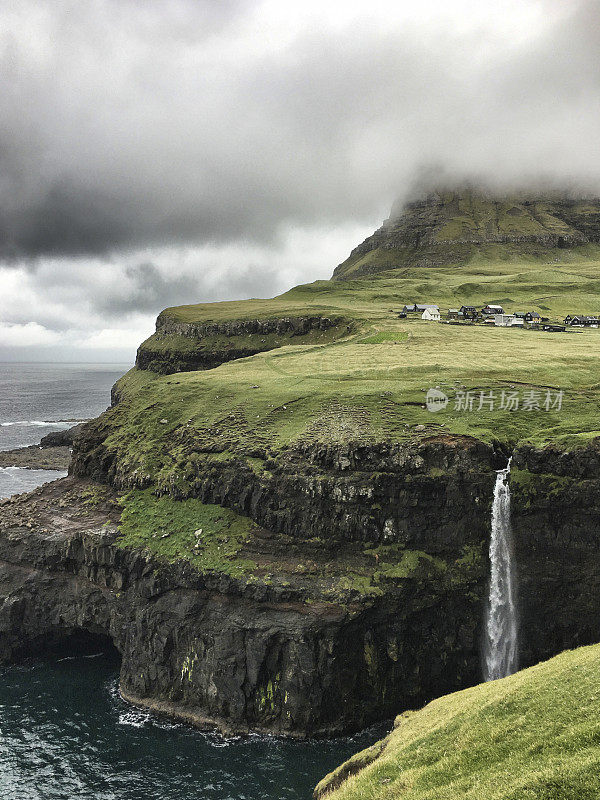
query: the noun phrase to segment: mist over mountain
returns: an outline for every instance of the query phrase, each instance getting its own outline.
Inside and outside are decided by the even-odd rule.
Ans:
[[[571,250],[600,242],[600,199],[592,195],[583,197],[574,192],[554,189],[509,194],[464,184],[458,186],[422,187],[410,201],[395,203],[390,216],[378,230],[353,249],[349,257],[335,269],[334,279],[347,279],[401,267],[420,267],[465,264],[477,255],[488,255],[498,260],[522,258],[541,258],[556,259],[555,251]]]

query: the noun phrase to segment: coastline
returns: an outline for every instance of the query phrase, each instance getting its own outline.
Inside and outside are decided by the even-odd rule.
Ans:
[[[44,448],[39,445],[31,445],[29,446],[0,452],[0,468],[13,467],[35,470],[39,469],[60,471],[68,469],[71,458],[71,449],[68,445]]]

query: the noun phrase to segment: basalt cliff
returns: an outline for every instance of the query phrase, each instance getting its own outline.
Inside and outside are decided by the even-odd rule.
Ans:
[[[524,667],[572,646],[600,641],[600,462],[596,330],[555,336],[538,332],[449,326],[397,317],[404,301],[525,302],[560,315],[564,305],[596,302],[599,270],[589,243],[556,267],[554,248],[530,261],[464,264],[455,276],[444,267],[387,273],[380,278],[316,282],[270,300],[167,308],[159,317],[156,333],[140,347],[136,366],[115,385],[111,408],[78,431],[68,478],[2,503],[0,510],[0,659],[6,662],[83,642],[113,645],[121,655],[120,690],[129,701],[195,724],[228,732],[265,731],[291,736],[329,735],[354,730],[481,680],[481,637],[489,571],[490,512],[495,475],[512,454],[511,490],[519,592],[521,663]],[[528,392],[539,404],[522,411],[490,402],[505,390]],[[432,414],[424,398],[430,386],[449,395],[448,407]],[[564,407],[545,410],[538,398],[564,385]],[[455,397],[486,392],[487,404],[460,411]]]

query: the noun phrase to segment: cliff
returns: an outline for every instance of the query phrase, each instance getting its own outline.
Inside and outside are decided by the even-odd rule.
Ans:
[[[156,332],[139,347],[136,359],[136,367],[162,374],[200,369],[211,369],[225,362],[245,358],[291,344],[309,344],[330,342],[349,332],[352,326],[342,318],[331,319],[323,316],[282,317],[271,319],[244,319],[206,322],[201,323],[182,321],[172,317],[168,312],[163,312],[157,319]]]
[[[477,679],[481,597],[485,586],[484,530],[476,533],[466,519],[475,512],[453,503],[440,523],[448,528],[426,552],[405,545],[323,541],[247,524],[247,518],[195,500],[181,502],[142,496],[136,509],[120,503],[110,488],[69,478],[3,505],[0,541],[0,658],[4,663],[49,650],[56,652],[81,633],[112,642],[122,656],[120,690],[132,702],[203,727],[214,727],[226,733],[260,730],[295,736],[332,734],[352,730],[392,715],[398,707],[410,706]],[[471,506],[487,494],[489,476],[473,476]],[[427,482],[412,490],[413,502],[426,501]],[[278,497],[281,504],[294,503],[294,493]],[[143,540],[150,517],[153,533]],[[192,524],[180,523],[184,511]],[[299,524],[313,514],[307,508]]]
[[[455,305],[494,302],[536,309],[551,317],[600,309],[599,265],[593,243],[566,248],[548,240],[543,254],[510,261],[475,260],[458,270],[432,266],[361,279],[315,282],[271,299],[167,308],[159,317],[156,333],[140,347],[137,366],[115,384],[111,409],[81,428],[74,442],[70,478],[3,506],[0,536],[0,659],[13,660],[84,635],[112,641],[122,655],[121,689],[131,701],[206,726],[235,731],[260,730],[293,736],[322,735],[355,729],[479,681],[481,628],[487,587],[491,500],[496,471],[513,453],[513,513],[521,615],[521,663],[526,666],[565,648],[600,640],[599,543],[598,329],[573,330],[560,336],[540,331],[445,325],[397,316],[405,301]],[[448,405],[432,414],[424,403],[430,387],[448,395]],[[507,395],[518,396],[519,407],[502,402]],[[561,392],[561,406],[544,400]]]
[[[258,730],[294,736],[327,735],[354,730],[479,680],[483,609],[487,588],[490,503],[496,468],[507,456],[477,441],[456,439],[388,449],[346,447],[343,452],[298,453],[274,469],[270,479],[252,474],[239,463],[211,464],[186,500],[134,488],[120,495],[108,485],[72,477],[3,503],[0,535],[0,660],[6,662],[64,647],[78,635],[112,642],[121,655],[120,692],[131,702],[202,727],[237,733]],[[521,663],[524,667],[568,647],[600,640],[600,482],[597,471],[600,443],[574,455],[524,446],[516,451],[511,481],[519,592]]]

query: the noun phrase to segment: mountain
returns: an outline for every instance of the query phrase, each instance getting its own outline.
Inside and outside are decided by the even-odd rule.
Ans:
[[[347,259],[336,268],[333,279],[344,280],[403,267],[424,266],[463,265],[478,258],[492,258],[502,260],[548,257],[552,251],[577,248],[600,241],[600,199],[572,198],[565,194],[496,196],[471,187],[451,190],[437,190],[392,210],[392,214],[376,232],[355,248]]]
[[[600,749],[598,745],[598,684],[600,680],[600,644],[569,652],[502,680],[484,684],[436,700],[421,710],[402,714],[396,720],[393,730],[384,740],[356,755],[324,779],[315,790],[315,797],[331,800],[393,800],[432,800],[438,798],[469,800],[591,800],[600,796]]]

